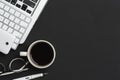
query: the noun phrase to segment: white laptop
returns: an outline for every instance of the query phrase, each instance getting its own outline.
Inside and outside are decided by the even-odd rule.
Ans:
[[[5,53],[3,54],[8,54],[11,49],[16,50],[19,44],[23,44],[25,41],[28,35],[33,27],[35,23],[42,11],[44,7],[48,0],[0,0],[0,52]]]

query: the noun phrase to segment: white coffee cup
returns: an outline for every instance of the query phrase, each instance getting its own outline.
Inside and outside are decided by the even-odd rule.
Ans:
[[[28,59],[32,66],[37,67],[35,68],[43,69],[48,67],[52,65],[54,61],[56,56],[56,52],[54,46],[49,42],[45,40],[39,40],[34,42],[33,42],[29,47],[27,51],[28,52],[20,52],[20,56],[27,56]]]

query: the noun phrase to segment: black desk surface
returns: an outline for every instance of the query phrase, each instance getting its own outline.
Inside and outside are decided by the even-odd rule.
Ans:
[[[41,72],[47,72],[50,74],[49,75],[43,78],[35,79],[38,80],[119,80],[120,78],[120,1],[118,0],[50,0],[33,29],[32,30],[26,41],[23,45],[20,45],[16,51],[11,51],[7,56],[0,54],[0,62],[4,63],[7,66],[11,59],[18,57],[19,57],[19,52],[22,51],[27,50],[28,46],[34,41],[41,39],[44,39],[49,41],[55,46],[57,53],[57,57],[55,63],[50,68],[43,70],[34,69],[31,65],[27,65],[30,67],[30,71],[24,72],[17,74],[12,75],[3,77],[0,77],[0,80],[13,80],[11,79],[31,74]]]

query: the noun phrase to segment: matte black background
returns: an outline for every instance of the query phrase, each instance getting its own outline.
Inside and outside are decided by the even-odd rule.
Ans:
[[[39,78],[35,80],[119,80],[120,78],[120,1],[118,0],[50,0],[44,10],[40,17],[36,23],[29,36],[24,44],[19,46],[17,50],[15,51],[11,51],[7,56],[0,54],[0,62],[2,62],[7,66],[10,61],[14,58],[19,57],[19,55],[18,55],[20,51],[26,51],[29,45],[33,42],[40,39],[44,39],[49,41],[55,46],[57,54],[57,57],[54,64],[49,68],[44,70],[35,69],[30,65],[27,66],[31,68],[29,69],[31,70],[17,74],[12,75],[3,77],[0,77],[0,80],[12,80],[12,79],[30,74],[42,72],[47,72],[50,74],[43,78]]]

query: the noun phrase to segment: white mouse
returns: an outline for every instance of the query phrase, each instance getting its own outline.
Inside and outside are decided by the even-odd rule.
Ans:
[[[0,52],[5,53],[3,54],[8,54],[9,52],[10,51],[15,39],[15,38],[16,37],[11,34],[1,29],[0,30]]]

